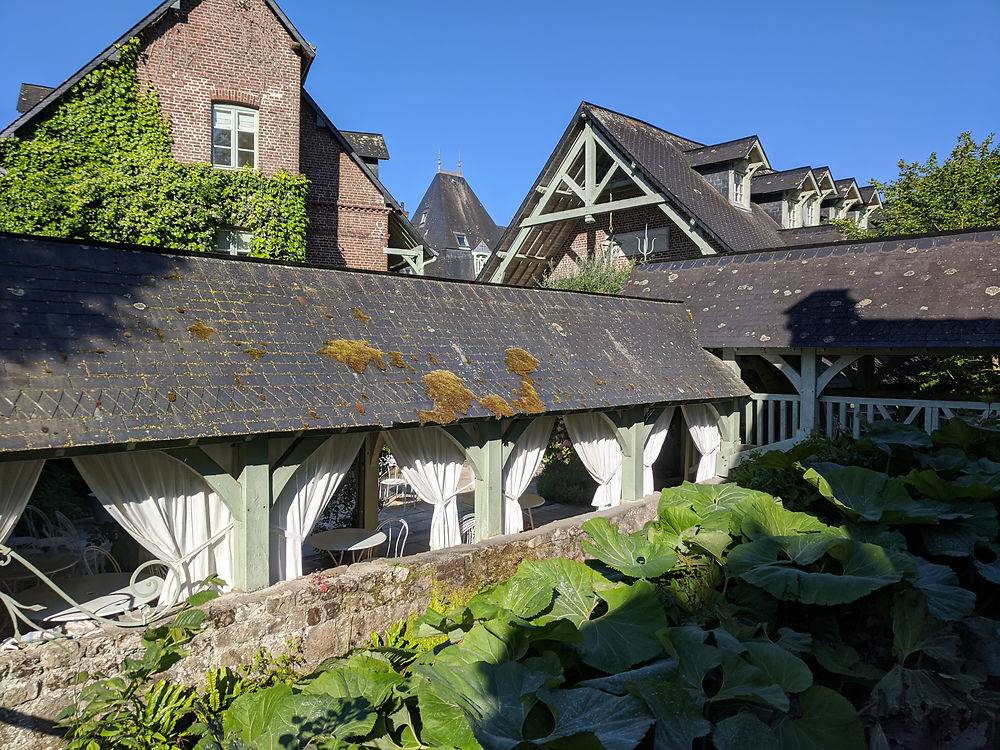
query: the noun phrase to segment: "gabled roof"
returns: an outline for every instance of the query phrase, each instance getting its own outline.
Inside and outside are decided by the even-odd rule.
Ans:
[[[341,131],[342,135],[351,143],[352,147],[362,158],[382,160],[387,160],[390,158],[383,135],[378,133],[374,133],[351,131]]]
[[[851,241],[730,256],[717,256],[672,263],[655,263],[637,267],[626,284],[624,293],[655,298],[681,299],[689,306],[701,344],[707,348],[862,348],[882,350],[1000,350],[1000,228],[855,242]]]
[[[763,149],[757,136],[754,135],[747,137],[685,151],[685,156],[690,166],[694,168],[726,163],[748,158],[755,147],[759,148],[763,156]],[[767,160],[764,155],[765,163]]]
[[[611,296],[516,288],[236,258],[0,235],[0,409],[0,453],[121,446],[141,447],[260,434],[328,434],[332,430],[416,425],[419,410],[435,410],[423,377],[434,371],[449,371],[479,399],[495,394],[510,406],[519,397],[548,413],[746,396],[747,389],[732,372],[698,345],[686,310],[679,304]],[[383,357],[353,369],[335,357],[338,342],[366,343]],[[516,346],[539,360],[528,384],[506,366],[505,352]],[[465,414],[454,400],[460,419],[494,419],[494,414],[472,399]]]
[[[751,179],[751,195],[761,195],[801,189],[809,180],[816,186],[816,180],[809,166],[793,169],[754,175]]]
[[[118,48],[159,20],[172,10],[179,10],[181,5],[180,0],[163,0],[159,5],[94,58],[59,86],[53,89],[42,99],[0,132],[0,137],[12,136],[59,99],[67,91],[89,73],[106,61],[117,59]],[[299,46],[299,51],[305,59],[303,74],[303,81],[315,54],[315,48],[308,43],[287,17],[274,0],[263,0]]]
[[[462,174],[440,170],[434,176],[419,205],[412,215],[417,230],[423,237],[426,244],[436,250],[460,247],[455,235],[461,234],[467,238],[467,248],[473,249],[482,241],[489,247],[495,247],[501,231],[494,222]]]
[[[838,193],[827,197],[823,202],[824,204],[837,202],[850,197],[852,192],[856,200],[861,200],[861,195],[859,186],[854,178],[845,178],[835,181],[835,185],[838,189]]]
[[[881,207],[883,204],[881,197],[878,191],[874,186],[867,185],[860,188],[860,194],[863,201],[866,205],[873,205]]]
[[[309,106],[316,114],[318,119],[324,123],[354,162],[383,195],[387,205],[392,209],[390,215],[390,240],[401,241],[408,249],[422,244],[423,240],[408,220],[402,208],[391,194],[355,149],[354,145],[334,124],[314,99],[303,89],[301,93],[302,103]],[[425,247],[424,257],[431,257],[432,253]]]
[[[19,113],[23,113],[27,112],[54,90],[53,87],[25,83],[21,83],[16,109]]]

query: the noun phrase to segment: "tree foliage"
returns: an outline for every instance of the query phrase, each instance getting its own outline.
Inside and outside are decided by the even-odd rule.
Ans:
[[[978,144],[969,131],[961,134],[950,156],[940,163],[935,152],[924,163],[899,161],[899,177],[886,183],[871,180],[884,197],[883,219],[878,230],[880,236],[964,229],[1000,225],[1000,146],[993,145],[995,135],[991,134]]]
[[[306,201],[308,182],[304,176],[281,172],[269,178],[254,170],[226,171],[203,164],[181,164],[172,157],[170,124],[162,115],[156,90],[141,91],[136,68],[139,40],[134,39],[121,47],[119,61],[103,63],[69,90],[26,139],[16,137],[0,140],[0,162],[6,173],[0,173],[0,231],[202,251],[214,250],[219,227],[241,227],[253,232],[252,255],[291,260],[305,259]]]

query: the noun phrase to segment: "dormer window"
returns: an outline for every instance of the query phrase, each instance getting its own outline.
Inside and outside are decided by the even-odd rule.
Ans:
[[[423,211],[420,217],[419,221],[419,225],[422,226],[426,224],[428,213],[427,211]]]
[[[247,167],[257,168],[258,114],[256,110],[242,106],[227,104],[214,104],[212,111],[212,166],[230,169]]]
[[[747,176],[744,172],[733,170],[733,183],[732,202],[741,206],[746,206],[745,197],[745,184]]]
[[[456,233],[455,235],[457,243],[460,248],[469,248],[470,246],[466,235]]]
[[[787,201],[787,220],[786,224],[787,228],[794,228],[798,225],[797,208],[797,203],[794,199]]]
[[[477,277],[483,270],[489,257],[489,253],[476,251],[473,255],[474,275]]]
[[[815,208],[816,200],[810,200],[806,202],[806,215],[805,226],[811,226],[815,225]]]

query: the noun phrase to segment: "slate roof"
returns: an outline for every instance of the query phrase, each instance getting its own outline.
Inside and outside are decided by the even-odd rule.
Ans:
[[[415,424],[417,409],[434,409],[421,378],[434,370],[449,370],[479,397],[496,394],[510,402],[521,390],[523,381],[504,366],[505,349],[523,347],[541,362],[531,377],[546,410],[555,412],[631,405],[720,399],[747,394],[745,387],[724,365],[699,347],[682,304],[344,270],[229,257],[0,235],[0,453],[136,443],[141,446],[263,433],[283,434]],[[318,351],[336,340],[362,340],[385,353],[384,372],[373,361],[360,373]],[[465,418],[493,418],[475,401]]]
[[[685,156],[690,166],[694,168],[725,163],[747,158],[755,144],[759,144],[759,139],[755,135],[722,143],[685,151]]]
[[[428,246],[436,250],[459,247],[455,235],[460,234],[467,236],[469,250],[475,248],[481,241],[491,248],[495,246],[501,232],[463,176],[449,171],[439,171],[434,176],[428,188],[412,216],[412,220]],[[420,221],[425,211],[427,215],[426,222],[421,225]]]
[[[708,348],[865,348],[882,350],[1000,350],[1000,228],[857,242],[847,242],[732,256],[715,256],[691,261],[652,264],[636,268],[624,288],[625,293],[643,297],[680,299],[688,305],[702,345]]]
[[[148,14],[59,86],[53,89],[33,106],[0,132],[0,138],[15,135],[19,129],[27,125],[83,78],[105,61],[117,59],[118,48],[125,43],[151,26],[179,6],[178,0],[163,0]],[[304,81],[310,65],[315,56],[315,48],[307,42],[274,0],[263,0],[283,25],[297,45],[299,53],[304,57],[302,76]]]
[[[390,158],[383,134],[352,131],[341,131],[344,137],[349,141],[356,152],[363,158],[383,160],[387,160]]]
[[[757,173],[751,179],[751,195],[760,195],[798,189],[809,177],[812,171],[810,167],[801,167],[796,169],[771,172],[765,174]]]
[[[23,113],[27,112],[54,90],[52,87],[25,83],[21,83],[16,109],[19,113]]]

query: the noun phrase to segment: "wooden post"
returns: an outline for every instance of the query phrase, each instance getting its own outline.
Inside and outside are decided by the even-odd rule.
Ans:
[[[271,478],[268,457],[268,442],[266,437],[258,436],[240,446],[238,462],[241,467],[238,479],[240,490],[240,513],[234,513],[233,545],[234,573],[233,588],[244,591],[252,591],[269,586],[270,529],[269,516],[271,501]]]
[[[719,424],[721,436],[721,444],[716,465],[716,474],[720,477],[727,477],[730,468],[736,464],[741,443],[740,434],[740,424],[741,406],[739,400],[733,399],[728,402],[720,402],[715,405],[720,417]],[[726,409],[728,404],[728,414]]]
[[[817,390],[817,359],[816,350],[812,348],[806,348],[802,350],[801,357],[799,386],[800,406],[798,427],[795,437],[804,439],[818,427],[817,411],[819,394]]]
[[[622,499],[626,501],[640,500],[644,495],[644,450],[645,442],[652,429],[652,423],[647,424],[644,415],[645,410],[642,406],[622,410],[621,421],[621,430],[624,440],[620,441],[623,449],[622,480]]]
[[[503,530],[503,512],[504,504],[502,470],[503,466],[503,435],[501,422],[497,420],[490,420],[476,426],[475,431],[478,438],[478,446],[470,446],[470,460],[473,452],[477,453],[478,461],[474,462],[474,468],[478,469],[475,482],[475,519],[474,540],[477,541],[502,534]]]
[[[359,455],[359,468],[358,485],[361,527],[368,529],[373,529],[378,525],[379,505],[379,460],[381,449],[381,442],[379,433],[372,432],[366,435],[364,443]]]

